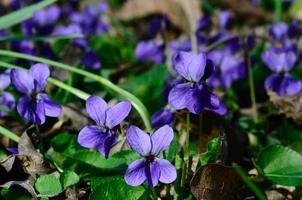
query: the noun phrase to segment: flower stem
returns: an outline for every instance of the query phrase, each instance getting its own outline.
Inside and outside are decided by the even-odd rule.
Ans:
[[[282,14],[282,0],[275,0],[274,16],[274,22],[277,22],[281,20]]]
[[[186,115],[186,127],[185,136],[184,153],[184,159],[182,172],[181,181],[181,186],[182,194],[185,189],[185,185],[186,177],[189,166],[190,149],[189,144],[190,144],[189,140],[190,132],[190,115],[189,111]]]
[[[252,111],[253,121],[256,122],[257,122],[258,118],[258,114],[257,107],[255,91],[254,83],[254,79],[251,65],[251,61],[249,53],[247,53],[247,59],[248,71],[249,81],[250,95],[252,106]]]
[[[0,127],[0,133],[5,136],[18,143],[20,139],[20,137],[16,135],[16,134],[1,126]]]
[[[5,56],[23,59],[44,63],[61,69],[85,76],[96,81],[125,98],[131,101],[131,102],[133,106],[137,111],[141,117],[145,125],[147,131],[151,131],[151,126],[149,118],[149,114],[148,111],[144,105],[137,97],[125,90],[119,87],[110,81],[100,76],[75,67],[76,66],[71,66],[61,63],[50,60],[40,57],[32,56],[24,54],[11,51],[4,50],[0,50],[0,55]]]
[[[151,192],[152,200],[157,200],[158,199],[157,194],[154,188],[155,187],[150,187]]]
[[[246,185],[247,185],[249,189],[251,189],[258,198],[260,200],[265,200],[267,199],[265,195],[261,190],[246,174],[241,168],[240,166],[235,163],[233,163],[232,166],[237,173],[241,178]]]

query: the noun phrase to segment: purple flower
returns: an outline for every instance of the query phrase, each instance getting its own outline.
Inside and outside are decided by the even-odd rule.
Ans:
[[[226,10],[227,11],[223,11],[219,13],[219,25],[221,29],[227,29],[229,26],[231,21],[231,17],[232,17],[230,12]]]
[[[288,26],[288,31],[287,33],[290,38],[296,38],[300,37],[300,36],[302,32],[302,27],[300,23],[297,21],[299,20],[293,19],[289,27]]]
[[[127,131],[127,141],[131,148],[141,155],[143,158],[140,159],[133,162],[129,165],[124,178],[127,184],[132,186],[136,186],[140,185],[146,181],[152,187],[156,186],[159,181],[163,183],[169,184],[175,180],[177,176],[175,167],[167,160],[159,158],[160,153],[168,148],[173,139],[174,135],[172,128],[166,125],[160,128],[156,131],[150,136],[137,127],[135,126],[130,126]]]
[[[15,100],[12,94],[4,91],[10,84],[11,83],[10,78],[10,71],[12,70],[7,70],[2,74],[0,74],[0,117],[2,117],[6,115],[7,111],[14,109],[15,105]]]
[[[71,24],[66,26],[60,26],[56,27],[56,29],[54,31],[53,35],[65,35],[78,34],[82,34],[82,29],[78,24],[74,23]]]
[[[152,38],[156,37],[157,33],[162,33],[163,29],[165,29],[166,26],[168,22],[168,17],[165,15],[161,17],[153,17],[150,22],[149,27],[149,32],[150,38]]]
[[[271,25],[269,29],[269,33],[272,38],[278,41],[281,41],[286,38],[288,29],[288,25],[286,23],[282,22],[278,22],[278,23]]]
[[[214,61],[214,64],[217,66],[214,75],[209,78],[207,82],[208,83],[212,86],[215,87],[222,86],[225,88],[230,88],[233,82],[245,77],[247,74],[247,70],[245,66],[243,61],[238,57],[234,55],[232,55],[230,51],[227,49],[217,49],[219,50],[215,50],[208,53],[208,58]]]
[[[15,106],[15,99],[11,93],[7,92],[1,92],[0,90],[0,117],[2,117],[6,115],[8,110],[13,110]]]
[[[174,67],[176,71],[179,75],[185,79],[186,82],[175,85],[171,90],[169,94],[168,101],[176,110],[180,110],[186,108],[192,113],[196,114],[200,114],[204,110],[210,110],[223,115],[226,111],[223,104],[216,95],[215,95],[210,91],[205,83],[206,79],[212,75],[214,71],[214,65],[212,61],[206,58],[205,53],[195,54],[188,52],[179,52],[175,57],[173,61]],[[219,112],[224,111],[221,113]]]
[[[46,93],[42,93],[47,83],[47,80],[50,74],[48,66],[44,64],[35,64],[27,71],[16,69],[11,70],[11,80],[13,85],[19,92],[25,94],[19,100],[17,104],[17,110],[20,115],[25,119],[31,121],[35,124],[40,125],[45,122],[46,116],[53,117],[58,117],[62,111],[62,107],[57,103],[51,100]]]
[[[137,46],[136,45],[135,54],[137,59],[141,61],[152,61],[157,64],[159,64],[163,63],[164,59],[164,46],[162,45],[157,44],[155,41],[151,40],[147,41],[145,41],[139,42]]]
[[[116,142],[117,138],[116,133],[113,128],[122,122],[128,115],[131,109],[131,103],[128,101],[123,101],[112,107],[108,107],[107,103],[101,98],[97,96],[90,96],[86,102],[86,109],[91,119],[95,121],[96,125],[92,125],[86,126],[81,130],[78,136],[78,142],[81,146],[98,150],[103,155],[107,158],[109,154],[111,148]]]
[[[54,27],[54,23],[58,20],[60,16],[60,11],[61,13],[59,6],[55,5],[54,5],[45,9],[34,12],[32,20],[33,21],[33,25],[36,29],[38,33],[38,34],[47,35],[48,35],[53,31]]]
[[[95,70],[100,69],[101,65],[100,59],[98,57],[96,53],[96,52],[91,49],[87,51],[86,51],[82,57],[81,56],[81,60],[84,65],[87,69],[90,69]]]
[[[151,123],[153,128],[158,128],[165,125],[170,125],[171,127],[174,119],[174,114],[172,110],[168,108],[163,108],[158,111],[159,112],[154,113],[154,114],[151,119]]]
[[[301,90],[302,86],[301,82],[293,79],[288,73],[294,66],[294,65],[296,61],[296,55],[291,51],[287,51],[279,49],[272,48],[262,53],[262,58],[263,62],[267,65],[269,69],[271,69],[274,73],[267,78],[265,82],[265,87],[267,91],[272,90],[277,93],[281,96],[288,94],[294,95],[299,93]]]

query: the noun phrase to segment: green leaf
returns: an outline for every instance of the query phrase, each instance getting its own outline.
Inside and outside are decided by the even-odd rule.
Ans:
[[[148,193],[143,186],[134,187],[127,185],[123,177],[118,176],[115,176],[111,177],[101,177],[93,178],[91,182],[92,192],[89,199],[92,200],[98,200],[102,199],[111,200],[115,200],[120,199],[127,200],[148,199]]]
[[[200,154],[199,160],[200,158],[201,165],[203,165],[214,162],[216,161],[220,151],[221,143],[221,139],[222,138],[218,137],[216,138],[215,138],[210,141],[209,142],[207,146],[207,151],[204,153]]]
[[[80,34],[71,34],[69,35],[56,35],[38,36],[31,36],[17,35],[13,35],[5,36],[0,38],[0,41],[20,41],[25,40],[38,41],[55,40],[68,40],[77,38],[81,38],[84,36]]]
[[[64,190],[68,187],[74,185],[78,183],[80,179],[78,175],[75,172],[71,171],[64,171],[60,176],[60,180]]]
[[[61,193],[62,191],[62,187],[60,182],[58,178],[53,175],[43,175],[38,178],[35,184],[35,186],[37,190],[41,195],[54,196],[55,196]]]
[[[302,155],[291,149],[280,145],[271,145],[262,150],[258,158],[256,163],[257,165],[257,169],[261,169],[261,173],[268,179],[273,182],[277,183],[281,185],[293,186],[297,186],[302,185]]]
[[[8,28],[21,22],[32,17],[32,16],[34,12],[44,8],[45,7],[57,1],[58,0],[45,0],[43,1],[26,7],[16,11],[0,17],[0,29],[3,29]]]
[[[126,169],[128,164],[139,157],[135,152],[131,151],[125,151],[119,152],[113,155],[107,159],[102,156],[99,152],[85,149],[83,149],[73,154],[72,154],[53,152],[51,156],[53,160],[58,166],[64,170],[68,170],[76,172],[80,177],[86,177],[106,175],[108,176],[111,175],[123,174]]]
[[[59,134],[51,139],[51,145],[55,151],[69,155],[71,155],[82,149],[78,143],[77,140],[76,135],[72,134],[64,133]]]
[[[168,71],[164,65],[159,65],[157,66],[153,66],[150,70],[146,71],[143,73],[138,75],[132,76],[126,81],[120,84],[121,87],[128,91],[129,91],[139,98],[148,108],[151,112],[157,111],[157,110],[165,104],[164,100],[162,97],[162,93],[164,89],[165,83],[165,79],[168,75]]]
[[[25,189],[19,188],[14,188],[10,189],[4,188],[1,191],[1,197],[2,197],[6,200],[30,200],[32,199],[29,194]]]

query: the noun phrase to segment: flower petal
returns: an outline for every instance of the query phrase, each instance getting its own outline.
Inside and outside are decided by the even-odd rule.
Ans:
[[[32,102],[29,96],[24,96],[20,98],[17,105],[17,110],[20,115],[27,120],[31,121],[35,124],[41,125],[42,124],[45,122],[45,113],[44,106],[43,102]]]
[[[169,94],[168,99],[169,104],[171,104],[174,108],[178,110],[186,108],[187,102],[188,97],[192,96],[192,93],[193,91],[190,85],[192,84],[190,83],[185,83],[181,84],[178,84],[172,88]]]
[[[10,77],[11,70],[9,69],[10,70],[6,70],[4,73],[0,74],[0,90],[3,90],[9,86],[11,82]]]
[[[162,159],[160,159],[156,162],[158,162],[160,170],[160,176],[159,180],[160,182],[168,184],[171,183],[176,180],[177,175],[176,170],[176,169],[168,160]]]
[[[206,65],[206,54],[202,53],[196,54],[198,55],[189,52],[181,51],[182,52],[178,52],[173,60],[173,64],[175,65],[175,70],[182,76],[186,79],[190,81],[200,82],[201,78],[203,77]]]
[[[101,98],[97,96],[91,95],[86,101],[86,108],[87,112],[91,119],[92,119],[99,125],[104,125],[105,123],[106,111],[108,107],[107,108],[107,103]]]
[[[286,92],[285,90],[285,86],[286,86],[283,80],[283,77],[277,74],[273,74],[266,78],[265,83],[265,87],[267,91],[271,90],[277,93],[278,95],[283,96],[284,96]]]
[[[102,155],[106,158],[108,158],[109,153],[112,146],[116,143],[117,139],[115,134],[110,133],[106,133],[106,137],[101,141],[97,148],[100,153],[102,153]]]
[[[135,126],[130,126],[127,130],[126,136],[128,144],[130,145],[130,147],[143,156],[149,155],[149,154],[151,150],[151,143],[150,136],[137,127]]]
[[[129,165],[124,178],[127,184],[132,186],[136,186],[140,185],[146,180],[145,169],[145,163],[144,158],[137,160],[133,162]]]
[[[149,185],[149,186],[154,187],[157,185],[160,177],[160,168],[158,162],[154,161],[156,162],[147,163],[149,164],[145,165],[145,173],[147,181]]]
[[[60,116],[60,115],[62,112],[62,106],[49,98],[47,94],[43,93],[39,94],[40,97],[42,97],[44,105],[45,111],[45,115],[51,117],[56,117]]]
[[[291,77],[289,75],[286,80],[286,93],[292,95],[294,95],[298,94],[301,90],[302,86],[301,81],[295,80]]]
[[[47,80],[50,75],[50,72],[48,66],[45,64],[38,63],[38,64],[33,65],[29,70],[29,74],[33,77],[34,81],[35,88],[36,92],[38,92],[43,91],[47,83]]]
[[[124,101],[122,102],[121,102],[108,109],[106,112],[106,126],[110,128],[110,129],[121,123],[124,119],[128,116],[131,109],[131,103],[128,101]]]
[[[11,72],[11,79],[12,83],[17,90],[22,93],[26,94],[30,94],[34,89],[34,81],[32,76],[30,75],[25,71],[16,69],[12,69]]]
[[[158,155],[168,147],[172,141],[174,137],[173,129],[170,127],[171,126],[165,125],[154,132],[151,136],[151,143],[152,145],[151,150],[151,154],[156,156]]]
[[[87,148],[92,148],[96,149],[99,145],[101,140],[102,141],[106,136],[106,134],[102,133],[102,131],[96,126],[84,126],[86,127],[82,128],[78,136],[78,138],[77,140],[80,145]]]

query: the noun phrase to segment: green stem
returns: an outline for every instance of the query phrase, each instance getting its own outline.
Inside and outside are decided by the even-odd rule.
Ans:
[[[16,134],[1,126],[0,127],[0,133],[5,136],[18,143],[20,139],[20,137],[16,135]]]
[[[260,189],[246,174],[241,168],[240,166],[235,163],[233,163],[232,166],[237,173],[241,178],[246,185],[252,190],[250,191],[253,191],[258,198],[260,200],[267,200],[266,196],[265,195]]]
[[[181,182],[181,186],[182,194],[185,189],[185,184],[187,172],[189,167],[190,149],[189,144],[190,144],[189,140],[190,132],[190,115],[189,111],[186,115],[186,127],[185,136],[184,153],[184,159],[182,173]]]
[[[282,0],[275,0],[275,4],[274,15],[274,22],[279,22],[281,20],[282,14]]]
[[[52,84],[69,92],[73,94],[79,98],[85,100],[90,96],[89,94],[82,91],[78,89],[68,85],[60,81],[53,78],[48,78],[48,82],[51,84]],[[19,66],[14,65],[0,61],[0,67],[9,68],[11,68],[26,69]]]
[[[249,53],[247,53],[247,58],[248,72],[249,82],[250,94],[252,106],[252,111],[253,121],[256,122],[257,122],[258,118],[258,114],[257,107],[255,91],[254,83],[254,79],[251,65],[251,61]]]
[[[154,188],[155,187],[150,187],[151,192],[152,200],[157,200],[158,199],[157,194]]]
[[[151,131],[151,125],[149,119],[149,114],[146,108],[142,102],[135,96],[127,91],[119,87],[110,81],[102,77],[86,71],[78,68],[61,63],[50,60],[44,58],[32,56],[15,52],[11,51],[4,50],[0,50],[0,55],[5,56],[12,57],[29,60],[44,63],[55,67],[75,73],[85,76],[94,80],[105,86],[111,90],[122,96],[127,99],[130,100],[133,106],[137,111],[141,117],[145,125],[147,131]]]

